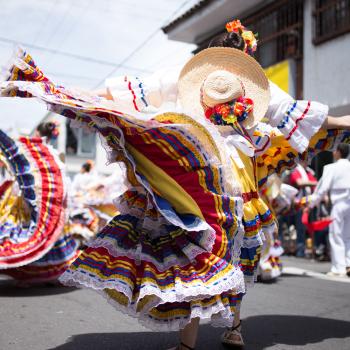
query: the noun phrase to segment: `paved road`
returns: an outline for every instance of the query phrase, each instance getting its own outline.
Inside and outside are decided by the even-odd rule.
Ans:
[[[54,287],[23,289],[14,288],[8,281],[2,280],[0,284],[0,350],[98,350],[165,349],[176,344],[176,333],[153,333],[142,327],[134,320],[112,309],[103,298],[93,291]],[[319,273],[328,270],[328,264],[319,265],[294,259],[286,258],[287,271],[296,271],[295,275],[287,274],[276,284],[257,284],[246,296],[243,312],[244,333],[247,344],[245,350],[271,349],[287,349],[350,350],[350,284],[319,278]],[[197,349],[225,349],[221,345],[219,339],[222,330],[202,324]],[[316,276],[310,277],[302,272],[302,267],[309,272],[315,265]]]

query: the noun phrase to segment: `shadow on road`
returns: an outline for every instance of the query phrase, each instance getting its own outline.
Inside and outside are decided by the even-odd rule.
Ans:
[[[77,290],[76,288],[57,285],[50,285],[50,284],[30,286],[25,288],[16,286],[15,281],[11,280],[4,280],[0,282],[0,297],[30,297],[52,295],[57,295],[72,292]]]
[[[245,350],[258,350],[267,349],[272,346],[277,344],[281,344],[281,350],[285,346],[290,346],[291,350],[294,346],[306,346],[309,344],[317,344],[329,338],[334,338],[341,339],[350,337],[350,322],[318,317],[287,315],[264,315],[246,318],[243,322],[243,331],[246,342]],[[139,332],[141,333],[98,333],[75,335],[68,339],[67,343],[49,350],[74,350],[78,349],[91,350],[123,350],[140,349],[144,350],[167,349],[176,345],[177,340],[177,336],[176,332],[166,333]],[[199,335],[199,339],[196,350],[221,349],[226,349],[220,343],[220,337],[223,330],[218,328],[213,328],[208,325],[202,325]],[[337,350],[344,350],[348,349],[344,344],[344,348],[337,347]]]

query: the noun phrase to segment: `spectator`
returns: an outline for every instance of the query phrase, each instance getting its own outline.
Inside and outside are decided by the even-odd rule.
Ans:
[[[331,270],[327,275],[334,276],[350,276],[350,183],[348,177],[350,173],[350,163],[347,158],[349,153],[348,145],[344,144],[339,144],[334,154],[335,163],[324,166],[323,174],[314,193],[311,197],[310,207],[313,207],[321,201],[328,192],[330,193],[330,199],[333,205],[331,215],[333,221],[330,226],[329,233],[329,237],[331,252]]]
[[[297,198],[301,198],[308,195],[311,195],[313,188],[317,185],[317,181],[315,177],[312,169],[308,167],[306,161],[302,161],[292,172],[290,175],[290,185],[297,188],[299,191]],[[305,241],[306,229],[302,222],[302,210],[299,208],[293,216],[295,226],[297,233],[297,238],[296,257],[305,257]]]
[[[87,160],[82,166],[80,171],[79,173],[75,175],[72,186],[74,191],[76,194],[80,194],[87,190],[88,187],[96,181],[96,176],[93,170],[94,163],[90,160]]]

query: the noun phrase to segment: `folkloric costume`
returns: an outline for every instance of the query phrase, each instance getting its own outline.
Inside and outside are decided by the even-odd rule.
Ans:
[[[244,202],[243,219],[245,235],[241,256],[241,263],[247,282],[252,283],[256,275],[263,237],[268,235],[270,244],[264,243],[264,253],[272,250],[274,254],[282,254],[281,249],[275,249],[274,244],[273,233],[276,229],[271,208],[260,198],[259,191],[263,190],[269,177],[274,174],[281,175],[285,170],[292,169],[297,165],[299,160],[310,159],[318,152],[333,149],[339,142],[348,142],[349,136],[348,131],[332,130],[319,130],[328,114],[328,107],[320,103],[312,101],[296,101],[272,82],[269,82],[271,95],[271,99],[265,117],[265,122],[257,122],[250,124],[240,122],[225,127],[226,122],[217,117],[210,111],[206,112],[207,118],[215,124],[221,123],[219,129],[227,147],[232,153],[231,157],[235,160],[232,167],[235,179],[240,182]],[[198,96],[193,96],[192,86],[186,91],[188,104],[181,101],[178,95],[178,85],[179,71],[172,70],[155,73],[153,76],[143,79],[128,76],[124,76],[107,79],[106,84],[107,89],[118,105],[121,110],[134,115],[161,113],[168,110],[176,110],[191,115],[195,113],[203,115],[203,106],[199,102]],[[254,34],[243,26],[238,20],[227,23],[227,32],[238,32],[244,40],[244,52],[250,55],[256,50],[257,44]],[[274,269],[276,273],[280,275],[280,266],[277,262]],[[259,102],[254,101],[254,108],[259,107]],[[202,60],[207,59],[203,53]]]
[[[137,317],[149,328],[167,330],[183,328],[193,317],[211,318],[214,324],[224,326],[232,325],[235,310],[245,290],[242,271],[251,280],[258,262],[258,247],[262,244],[263,233],[274,229],[272,212],[260,197],[258,192],[269,176],[294,165],[299,158],[307,155],[297,153],[309,145],[309,154],[334,141],[333,134],[321,131],[314,136],[309,143],[309,139],[320,127],[327,113],[327,107],[318,108],[309,102],[288,103],[288,114],[277,112],[276,129],[257,122],[265,115],[269,98],[269,84],[257,61],[238,50],[225,48],[211,48],[198,53],[182,70],[179,83],[179,97],[184,110],[188,110],[191,117],[175,113],[162,114],[151,117],[137,110],[133,117],[126,114],[114,103],[86,94],[79,93],[56,86],[37,68],[29,55],[20,51],[10,70],[7,82],[2,83],[1,96],[37,97],[45,102],[50,110],[65,116],[101,133],[111,150],[110,160],[125,162],[131,188],[119,198],[118,210],[122,213],[113,219],[65,273],[61,279],[65,284],[84,285],[98,290],[114,305]],[[226,72],[230,92],[224,100],[225,89],[219,88],[224,75],[215,76],[220,69]],[[147,104],[145,90],[141,89],[139,97],[128,83],[136,107],[136,99]]]
[[[287,215],[293,206],[293,201],[298,191],[298,190],[289,185],[282,183],[280,177],[273,175],[268,178],[267,183],[260,192],[261,197],[269,207],[273,213],[274,217],[276,218],[281,215]],[[282,274],[282,264],[280,257],[284,251],[280,242],[277,237],[277,226],[275,231],[270,234],[265,234],[265,239],[262,246],[260,260],[259,262],[258,275],[262,281],[270,281],[276,279]]]
[[[118,208],[121,213],[112,220],[66,272],[60,280],[67,284],[84,285],[98,290],[116,306],[137,317],[149,328],[169,330],[182,328],[194,317],[211,318],[214,324],[223,326],[232,324],[236,306],[245,287],[239,259],[244,233],[241,221],[242,213],[242,200],[231,171],[231,161],[224,148],[219,147],[222,138],[216,129],[203,119],[199,122],[185,115],[170,113],[159,115],[151,119],[144,115],[144,120],[123,114],[114,109],[116,105],[95,97],[75,93],[56,86],[45,77],[26,53],[20,52],[6,82],[2,86],[2,96],[38,97],[47,103],[50,110],[83,123],[101,133],[111,149],[110,159],[122,161],[126,164],[128,180],[131,186],[127,192],[119,198]],[[237,52],[243,60],[246,54]],[[260,76],[264,77],[263,71],[259,71]]]
[[[0,245],[0,266],[1,272],[19,280],[30,282],[45,281],[57,279],[77,256],[77,244],[69,235],[64,234],[65,214],[65,186],[64,175],[61,162],[50,147],[46,144],[42,138],[34,138],[22,137],[16,142],[0,130],[0,150],[4,164],[11,175],[11,185],[2,193],[1,200]]]
[[[127,188],[123,183],[125,176],[120,169],[116,169],[112,175],[108,176],[103,176],[95,174],[90,171],[89,173],[80,173],[75,176],[72,188],[72,195],[69,202],[70,224],[70,231],[76,238],[80,240],[82,244],[94,237],[99,230],[109,221],[118,214],[117,208],[113,203],[114,199],[120,196]]]

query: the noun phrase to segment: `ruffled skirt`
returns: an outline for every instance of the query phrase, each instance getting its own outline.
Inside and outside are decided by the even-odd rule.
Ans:
[[[0,151],[4,158],[9,173],[13,175],[13,185],[17,183],[21,193],[12,192],[13,188],[9,187],[3,194],[0,205],[1,214],[0,223],[0,269],[13,268],[29,264],[43,257],[53,246],[61,234],[63,229],[65,212],[63,207],[65,194],[65,190],[59,161],[47,145],[39,138],[21,138],[16,142],[0,130]]]
[[[148,328],[159,330],[177,330],[184,327],[193,318],[211,319],[215,326],[232,326],[235,311],[245,290],[244,280],[239,261],[244,233],[241,220],[243,213],[243,203],[239,192],[232,187],[231,160],[220,147],[220,135],[213,130],[187,116],[171,113],[164,114],[151,120],[141,116],[136,118],[117,111],[114,105],[96,97],[58,87],[45,77],[28,54],[20,51],[10,68],[7,82],[2,83],[1,95],[5,96],[36,97],[45,102],[49,109],[96,131],[102,135],[109,150],[109,159],[124,162],[131,189],[120,198],[117,207],[120,212],[97,236],[60,279],[64,284],[90,287],[104,295],[114,306],[137,318]]]

